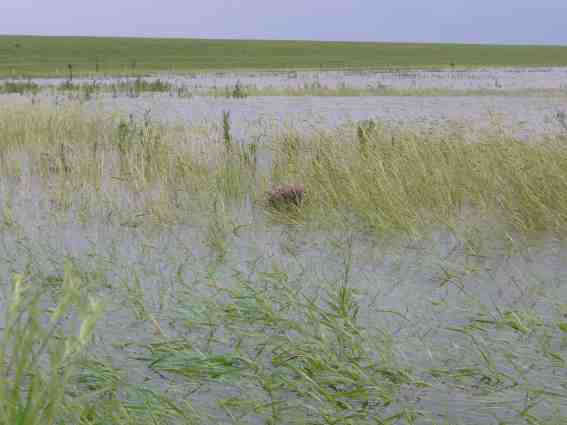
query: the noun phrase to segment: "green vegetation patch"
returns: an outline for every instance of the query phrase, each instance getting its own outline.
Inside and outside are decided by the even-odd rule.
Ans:
[[[149,110],[142,119],[108,119],[101,115],[89,115],[73,108],[54,109],[41,106],[6,107],[0,111],[0,162],[4,176],[34,175],[46,182],[63,177],[53,194],[63,205],[71,202],[73,193],[89,188],[95,192],[82,199],[79,208],[96,216],[100,197],[125,190],[132,193],[159,188],[160,198],[144,197],[145,203],[135,202],[132,207],[149,211],[159,219],[182,223],[186,215],[179,208],[179,192],[189,195],[187,208],[250,200],[261,206],[271,186],[285,184],[301,184],[306,190],[304,213],[322,225],[334,226],[347,221],[354,228],[380,236],[387,234],[419,235],[436,226],[456,227],[465,213],[500,222],[514,232],[525,234],[543,231],[564,232],[567,226],[567,153],[564,134],[527,142],[496,130],[475,136],[473,144],[459,128],[440,128],[435,132],[390,128],[373,121],[355,123],[321,133],[301,134],[295,131],[285,131],[267,140],[246,142],[233,137],[229,110],[211,128],[168,126],[153,121]],[[566,127],[564,114],[557,113],[557,125]],[[13,159],[25,154],[28,170],[22,168],[24,163]],[[123,212],[128,205],[118,201]]]
[[[567,66],[567,46],[529,46],[391,43],[233,40],[66,37],[14,36],[0,36],[0,76],[65,76],[70,72],[69,64],[75,74],[136,74],[161,71],[182,72],[201,70],[225,70],[248,69],[269,70],[300,69],[429,68],[503,66],[520,67]]]

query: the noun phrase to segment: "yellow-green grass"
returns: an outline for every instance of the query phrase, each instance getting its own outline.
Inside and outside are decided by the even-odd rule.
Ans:
[[[68,76],[70,64],[74,74],[135,74],[164,71],[171,72],[185,72],[205,70],[240,70],[347,69],[437,68],[460,67],[522,67],[567,66],[567,46],[431,44],[400,43],[287,41],[127,38],[12,36],[0,36],[0,76],[9,77],[34,76]]]
[[[222,129],[220,123],[205,127],[166,126],[148,121],[144,123],[81,113],[79,108],[57,110],[40,106],[5,107],[0,112],[0,157],[2,174],[20,176],[24,188],[37,175],[53,196],[60,197],[58,205],[73,205],[73,192],[82,191],[82,210],[88,215],[100,214],[101,199],[123,198],[125,193],[137,193],[132,209],[140,208],[150,217],[171,222],[182,221],[186,213],[173,206],[179,203],[179,194],[190,200],[187,208],[197,210],[216,201],[228,202],[252,199],[262,207],[268,189],[274,184],[295,183],[304,185],[307,191],[303,216],[327,224],[345,223],[376,235],[403,234],[417,236],[437,226],[458,228],[465,216],[502,223],[509,231],[524,234],[545,231],[563,233],[567,224],[567,148],[565,137],[560,135],[532,141],[518,140],[497,130],[469,137],[460,129],[442,128],[432,133],[401,129],[388,129],[376,124],[349,125],[333,130],[303,134],[290,131],[277,134],[261,144],[239,144],[231,138],[229,117]]]

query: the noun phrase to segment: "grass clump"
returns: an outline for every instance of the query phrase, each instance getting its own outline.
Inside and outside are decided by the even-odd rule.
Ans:
[[[226,87],[225,92],[225,97],[230,98],[239,99],[243,99],[249,96],[248,95],[247,88],[246,88],[242,85],[240,81],[237,81],[234,87]]]
[[[160,79],[149,80],[138,77],[136,79],[123,81],[119,81],[111,83],[99,83],[95,80],[89,83],[75,83],[71,80],[67,80],[59,85],[57,88],[58,91],[76,93],[83,96],[84,99],[89,100],[94,94],[105,93],[111,93],[117,95],[122,93],[130,97],[138,97],[143,93],[169,93],[174,91],[174,85]],[[177,92],[183,94],[182,90]]]
[[[410,411],[388,409],[403,385],[413,384],[415,378],[408,372],[394,363],[386,345],[375,351],[377,340],[367,340],[369,336],[358,322],[357,294],[347,285],[330,285],[320,296],[307,294],[283,272],[252,282],[243,280],[234,287],[218,287],[212,295],[201,300],[201,307],[180,310],[185,325],[198,335],[210,335],[209,339],[189,338],[182,347],[176,337],[148,347],[153,367],[162,373],[179,377],[189,384],[198,382],[224,385],[226,392],[234,395],[214,400],[233,421],[295,424],[303,423],[307,418],[314,423],[327,423],[362,424],[380,418],[412,416]],[[236,337],[227,339],[224,334]]]
[[[0,343],[0,421],[6,424],[56,424],[62,421],[78,421],[80,416],[75,409],[79,394],[73,392],[73,381],[78,374],[83,353],[90,344],[95,324],[103,312],[100,302],[85,297],[81,292],[80,283],[68,272],[64,278],[60,296],[54,302],[44,288],[35,286],[23,275],[14,276],[13,286],[8,292],[4,309],[4,319]],[[70,322],[75,322],[75,326],[70,326]]]
[[[172,86],[170,83],[157,79],[153,81],[147,81],[139,77],[133,82],[132,92],[138,94],[142,92],[168,92],[172,90]],[[120,91],[120,85],[119,88]]]
[[[23,82],[15,81],[7,81],[0,85],[0,93],[9,94],[17,93],[18,94],[37,94],[40,90],[40,86],[36,83],[29,80]]]

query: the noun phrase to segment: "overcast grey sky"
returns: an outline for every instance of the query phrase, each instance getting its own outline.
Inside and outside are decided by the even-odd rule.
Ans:
[[[129,36],[290,39],[444,42],[520,43],[567,44],[567,0],[316,0],[0,0],[0,34]]]

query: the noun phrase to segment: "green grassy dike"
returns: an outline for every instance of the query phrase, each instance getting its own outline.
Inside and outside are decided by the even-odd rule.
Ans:
[[[364,69],[476,67],[522,67],[567,66],[567,46],[488,45],[346,42],[176,39],[16,36],[0,35],[0,77],[42,76],[67,76],[69,72],[68,65],[71,64],[76,75],[97,74],[140,74],[159,71],[182,72],[209,70],[244,70],[329,69]]]

